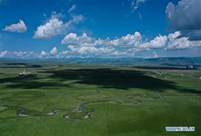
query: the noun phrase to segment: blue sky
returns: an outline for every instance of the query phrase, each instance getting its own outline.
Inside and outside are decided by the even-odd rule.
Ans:
[[[0,57],[38,57],[42,58],[51,57],[97,57],[153,57],[200,56],[201,36],[201,17],[199,13],[201,12],[201,1],[197,0],[28,0],[0,0]]]

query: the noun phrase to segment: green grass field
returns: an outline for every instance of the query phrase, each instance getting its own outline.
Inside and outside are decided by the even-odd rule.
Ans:
[[[1,63],[0,72],[0,136],[201,136],[201,71],[152,70],[147,70],[124,67],[120,68],[116,67],[102,66],[84,66],[62,65],[58,67],[48,64],[41,64],[41,67],[30,67],[26,69],[34,74],[29,77],[19,77],[18,73],[23,71],[24,66],[18,65],[10,65]],[[165,126],[196,126],[196,132],[170,133],[165,132]]]

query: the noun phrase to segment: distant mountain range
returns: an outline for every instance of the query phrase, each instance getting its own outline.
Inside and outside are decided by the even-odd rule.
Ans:
[[[176,57],[172,58],[154,58],[150,59],[138,58],[75,58],[57,59],[28,59],[0,59],[0,64],[3,63],[32,63],[36,64],[41,63],[63,64],[89,64],[108,65],[112,65],[139,66],[177,66],[196,65],[201,65],[201,57]]]

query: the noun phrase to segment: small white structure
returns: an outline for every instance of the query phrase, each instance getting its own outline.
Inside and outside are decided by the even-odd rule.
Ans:
[[[19,112],[18,117],[28,117],[28,115],[20,113]]]
[[[24,71],[19,73],[19,76],[24,76],[31,75],[31,72],[27,72],[24,68]]]
[[[49,111],[48,116],[52,116],[56,114],[55,112],[50,112]]]
[[[91,117],[91,113],[87,113],[84,117],[84,119],[89,119]]]
[[[65,115],[64,118],[69,119],[70,118],[69,115]]]

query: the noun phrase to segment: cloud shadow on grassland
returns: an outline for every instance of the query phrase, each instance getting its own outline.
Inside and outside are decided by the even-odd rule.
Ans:
[[[108,68],[103,68],[101,69],[73,69],[55,70],[51,70],[41,71],[42,73],[46,73],[50,74],[49,76],[44,78],[48,78],[48,80],[43,80],[35,75],[31,77],[26,78],[12,77],[0,78],[0,83],[4,85],[6,87],[12,89],[18,88],[23,89],[29,89],[52,88],[70,87],[70,84],[63,83],[68,80],[72,80],[75,81],[71,84],[76,83],[90,85],[97,85],[98,87],[105,88],[110,88],[127,90],[131,88],[135,88],[144,89],[157,92],[162,92],[168,89],[172,89],[178,91],[178,92],[189,93],[201,94],[201,91],[193,89],[178,87],[175,82],[160,79],[150,76],[144,72],[135,70],[116,70]]]
[[[0,84],[4,84],[6,88],[11,88],[15,89],[13,88],[29,89],[33,89],[48,88],[53,88],[64,87],[68,87],[68,85],[66,84],[60,83],[62,82],[48,81],[40,81],[40,77],[39,79],[38,77],[34,75],[34,76],[22,78],[23,77],[11,77],[1,78],[0,80]]]
[[[200,93],[200,91],[192,89],[187,89],[178,87],[175,82],[160,79],[152,77],[146,74],[145,72],[133,70],[116,70],[107,68],[105,69],[69,69],[59,70],[45,71],[48,73],[52,73],[51,78],[57,78],[61,80],[76,80],[76,83],[92,85],[97,85],[103,88],[109,88],[124,89],[126,90],[131,88],[135,88],[146,89],[148,90],[161,92],[166,90],[167,89],[173,89],[180,92],[191,93]]]

